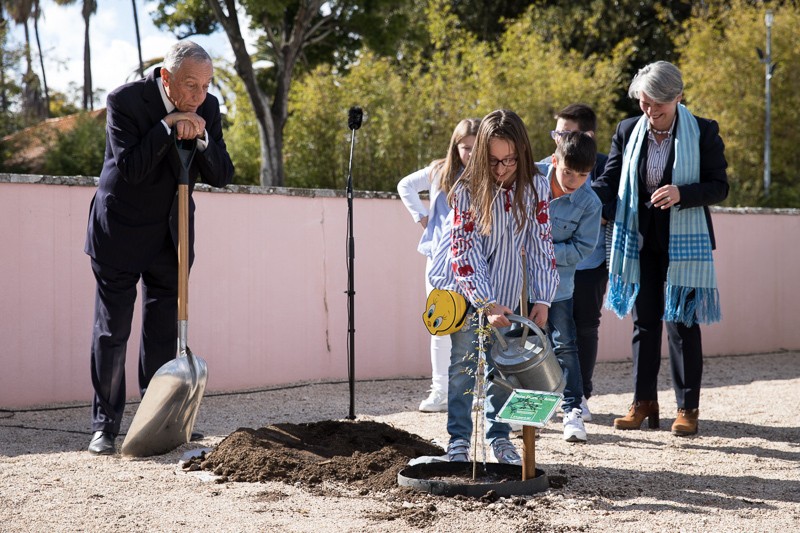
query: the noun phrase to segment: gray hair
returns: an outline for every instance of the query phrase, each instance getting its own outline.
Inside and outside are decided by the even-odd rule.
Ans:
[[[209,55],[201,46],[190,40],[183,40],[174,44],[167,52],[164,58],[163,65],[169,72],[174,73],[179,70],[183,62],[188,59],[200,62],[210,62],[212,61]]]
[[[629,97],[633,99],[641,99],[642,92],[659,103],[672,102],[683,92],[683,82],[680,70],[674,65],[665,61],[657,61],[640,69],[631,82],[628,93]]]

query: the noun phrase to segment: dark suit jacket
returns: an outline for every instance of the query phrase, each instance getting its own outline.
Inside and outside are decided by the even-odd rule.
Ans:
[[[708,206],[723,201],[727,196],[729,189],[726,172],[727,164],[724,154],[724,144],[719,134],[719,128],[716,121],[695,117],[700,131],[700,179],[698,183],[688,184],[679,186],[680,202],[675,208],[684,208],[703,207],[713,249],[716,245],[710,214]],[[603,203],[603,218],[613,222],[616,209],[616,203],[621,177],[623,153],[639,117],[633,117],[620,122],[615,132],[605,168],[601,176],[593,181],[592,186]],[[667,249],[669,237],[669,209],[664,210],[644,205],[651,199],[645,185],[647,157],[647,141],[645,140],[641,150],[638,165],[639,173],[639,233],[646,237],[652,226],[665,251]],[[675,155],[675,136],[673,135],[671,148],[660,186],[672,183],[672,171]]]
[[[85,247],[85,252],[98,261],[129,272],[140,272],[146,269],[171,232],[175,235],[177,230],[176,192],[181,166],[173,135],[169,135],[161,121],[167,114],[156,80],[161,71],[157,69],[146,78],[121,86],[108,95],[105,157],[97,191],[91,203]],[[233,166],[223,140],[218,100],[209,94],[197,112],[206,122],[208,145],[204,152],[197,151],[190,169],[190,194],[198,177],[212,186],[223,187],[232,182]],[[194,203],[190,196],[190,257],[193,257],[193,223]]]

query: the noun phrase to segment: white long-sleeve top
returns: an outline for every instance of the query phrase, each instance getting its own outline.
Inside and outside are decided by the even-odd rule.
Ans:
[[[470,194],[464,186],[456,185],[455,206],[443,229],[444,236],[440,241],[434,254],[429,280],[433,287],[457,291],[463,295],[477,308],[493,303],[516,309],[519,305],[523,282],[521,251],[526,250],[528,277],[533,285],[530,290],[535,303],[550,304],[555,296],[559,281],[551,233],[551,224],[549,216],[549,184],[544,176],[538,175],[533,180],[539,199],[538,206],[532,194],[525,201],[526,214],[522,231],[517,232],[512,209],[516,183],[509,189],[500,191],[493,203],[493,226],[489,235],[481,235],[477,230],[477,214],[470,213]]]
[[[431,258],[442,235],[442,227],[451,209],[447,204],[446,198],[440,191],[438,173],[431,176],[432,167],[428,166],[405,177],[398,183],[397,188],[401,200],[411,215],[414,221],[418,223],[423,217],[428,217],[428,222],[418,245],[418,251]],[[430,208],[426,207],[419,195],[424,191],[429,191],[430,200],[429,204]]]

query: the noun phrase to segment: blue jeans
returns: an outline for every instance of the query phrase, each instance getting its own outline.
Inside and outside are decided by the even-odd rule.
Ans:
[[[553,343],[555,355],[562,369],[566,371],[566,384],[563,394],[562,409],[566,412],[570,412],[574,408],[580,409],[583,393],[583,387],[576,341],[577,334],[573,314],[573,300],[571,298],[552,303],[548,315],[548,324],[550,338]]]
[[[452,344],[449,370],[448,403],[448,414],[447,427],[451,443],[457,439],[465,439],[470,442],[473,428],[472,412],[478,352],[477,318],[474,310],[470,310],[463,329],[451,335]],[[486,426],[486,439],[491,442],[500,437],[509,438],[510,426],[506,423],[493,420],[495,413],[499,412],[510,394],[501,387],[490,382],[487,388],[487,396],[485,406]],[[494,371],[494,365],[490,352],[495,336],[491,336],[485,340],[487,367],[487,373]]]

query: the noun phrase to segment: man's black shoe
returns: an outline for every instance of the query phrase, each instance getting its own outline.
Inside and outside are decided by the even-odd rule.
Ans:
[[[103,431],[97,431],[93,433],[88,449],[89,452],[96,455],[113,455],[115,452],[115,435],[109,432]]]
[[[204,438],[204,434],[195,431],[191,433],[190,441],[198,441],[203,439]]]

